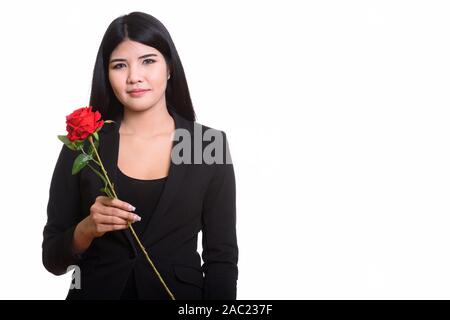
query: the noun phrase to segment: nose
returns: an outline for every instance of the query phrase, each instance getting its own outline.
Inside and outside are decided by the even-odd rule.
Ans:
[[[142,76],[141,76],[139,68],[135,66],[131,65],[128,70],[129,70],[128,75],[127,82],[130,84],[140,82],[142,82]]]

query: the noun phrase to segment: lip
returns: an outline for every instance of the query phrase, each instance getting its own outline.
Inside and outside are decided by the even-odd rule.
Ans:
[[[127,93],[134,97],[138,97],[143,95],[147,92],[152,90],[148,89],[136,89],[134,90],[128,91]]]

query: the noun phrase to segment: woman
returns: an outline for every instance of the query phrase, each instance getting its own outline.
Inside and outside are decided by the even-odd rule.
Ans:
[[[101,180],[91,170],[85,169],[75,175],[71,175],[71,168],[77,153],[63,146],[52,175],[47,212],[48,218],[43,234],[43,263],[47,270],[57,275],[65,274],[75,264],[80,283],[69,290],[67,299],[171,299],[136,243],[127,225],[130,222],[169,289],[177,299],[236,299],[238,249],[236,235],[235,177],[224,132],[195,123],[195,116],[181,62],[168,31],[157,19],[145,13],[134,12],[115,19],[107,29],[99,49],[93,75],[90,105],[101,113],[104,119],[113,119],[115,123],[105,125],[100,132],[99,155],[117,192],[118,199],[110,199],[100,192]],[[203,264],[197,251],[197,235],[202,230]]]

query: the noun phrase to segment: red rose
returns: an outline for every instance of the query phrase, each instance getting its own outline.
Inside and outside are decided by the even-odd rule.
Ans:
[[[79,140],[83,140],[103,126],[104,122],[101,118],[100,111],[92,112],[92,106],[91,106],[78,109],[66,117],[66,129],[68,133],[67,137],[71,141]]]

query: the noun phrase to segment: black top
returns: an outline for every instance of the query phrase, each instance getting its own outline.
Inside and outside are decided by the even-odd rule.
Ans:
[[[117,190],[119,199],[133,205],[137,209],[133,211],[143,219],[141,221],[133,223],[133,228],[138,236],[140,238],[141,238],[151,219],[164,187],[167,177],[149,180],[143,180],[130,177],[126,175],[118,168],[117,185]],[[136,287],[134,273],[132,269],[125,288],[120,299],[137,299],[139,298]]]

